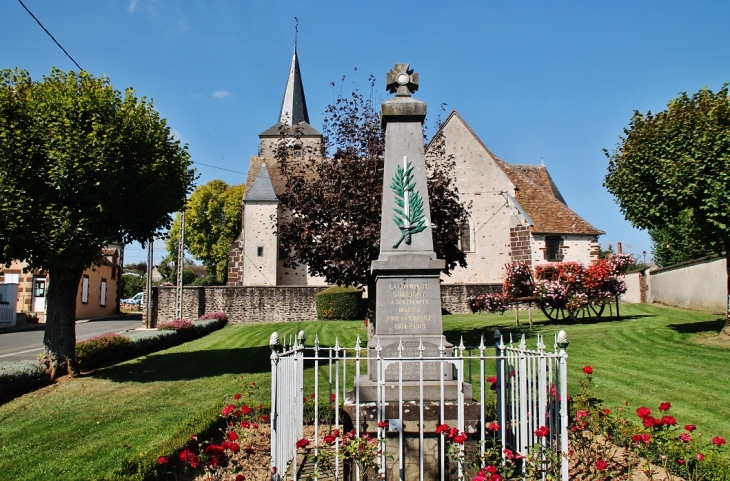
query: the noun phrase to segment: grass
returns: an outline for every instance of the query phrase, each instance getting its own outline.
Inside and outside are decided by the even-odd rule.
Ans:
[[[82,378],[70,379],[0,406],[0,471],[4,480],[58,479],[112,479],[124,463],[165,454],[182,445],[190,434],[204,430],[214,421],[223,401],[241,390],[244,383],[257,382],[259,403],[270,399],[270,365],[268,343],[270,334],[276,329],[283,340],[304,330],[310,346],[317,334],[322,346],[332,346],[338,336],[341,346],[352,346],[358,333],[365,340],[366,332],[361,322],[325,322],[233,325],[192,342],[99,371]],[[622,306],[622,319],[591,324],[555,325],[536,315],[534,329],[514,327],[513,315],[456,315],[443,317],[446,339],[458,345],[462,336],[466,345],[478,345],[481,334],[489,345],[496,328],[516,339],[525,332],[530,346],[538,332],[550,339],[562,328],[569,334],[569,383],[575,391],[584,365],[594,366],[595,394],[611,409],[623,408],[628,401],[631,415],[642,404],[655,410],[661,401],[673,402],[672,414],[682,423],[695,423],[705,435],[730,437],[730,409],[727,400],[730,372],[727,368],[728,347],[701,345],[694,342],[699,333],[720,331],[723,321],[716,315],[651,306]]]

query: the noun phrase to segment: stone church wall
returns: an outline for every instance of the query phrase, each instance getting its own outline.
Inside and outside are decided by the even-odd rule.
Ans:
[[[191,286],[183,288],[183,318],[193,320],[206,313],[218,311],[226,311],[232,323],[277,322],[312,320],[316,319],[314,296],[327,286]],[[480,294],[501,291],[501,284],[447,284],[441,286],[442,308],[446,313],[469,313],[468,298]],[[154,287],[152,298],[152,325],[162,322],[173,320],[175,315],[175,287]]]

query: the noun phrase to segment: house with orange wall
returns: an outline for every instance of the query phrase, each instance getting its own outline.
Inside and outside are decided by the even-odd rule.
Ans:
[[[76,311],[76,319],[85,319],[108,316],[116,313],[117,302],[118,282],[121,273],[119,267],[119,251],[115,248],[103,249],[103,256],[99,264],[85,270],[80,281],[77,294]],[[22,272],[27,264],[23,261],[15,261],[0,273],[0,283],[9,284],[18,284],[17,311],[35,315],[44,320],[46,308],[46,298],[49,285],[49,279],[47,273],[41,271],[29,272]]]

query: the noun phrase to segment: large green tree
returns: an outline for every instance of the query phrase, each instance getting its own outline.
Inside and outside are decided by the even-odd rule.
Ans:
[[[152,104],[129,89],[123,94],[113,88],[108,78],[54,69],[40,81],[32,79],[26,71],[4,69],[0,74],[0,263],[25,259],[28,269],[45,269],[50,277],[44,345],[44,362],[53,377],[75,370],[75,314],[77,294],[82,272],[100,258],[102,248],[110,243],[144,241],[170,227],[173,212],[182,208],[193,185],[194,175],[186,148],[176,141]]]
[[[282,141],[278,154],[287,183],[284,191],[279,197],[287,213],[279,226],[280,249],[286,254],[284,264],[290,268],[305,264],[311,273],[326,278],[327,282],[357,286],[368,286],[370,293],[374,292],[374,279],[370,271],[371,261],[378,258],[379,252],[384,155],[384,134],[372,103],[356,91],[348,98],[341,98],[326,109],[323,130],[327,160],[321,160],[316,156],[298,159],[293,151],[298,146],[289,140]],[[427,180],[435,251],[439,258],[445,259],[447,274],[458,265],[466,266],[466,256],[459,248],[460,227],[467,222],[467,211],[460,201],[453,180],[454,162],[442,156],[442,150],[434,148],[426,158],[428,173]]]
[[[218,284],[226,284],[229,251],[233,242],[241,232],[242,218],[242,202],[245,184],[230,186],[221,180],[213,180],[196,188],[190,197],[185,213],[185,229],[184,244],[188,252],[201,261],[209,276]],[[167,241],[167,247],[170,258],[177,259],[180,225],[179,214],[175,220]]]
[[[702,245],[701,251],[730,254],[730,98],[726,84],[717,93],[705,88],[690,96],[684,93],[669,103],[667,109],[657,114],[635,112],[613,153],[605,152],[609,160],[608,173],[603,184],[615,197],[626,218],[636,227],[647,229],[659,239],[670,231],[692,236],[685,243],[691,246]],[[681,250],[683,238],[671,235],[678,244],[673,248]],[[730,314],[724,330],[730,333]],[[728,291],[730,294],[730,262],[728,268]]]

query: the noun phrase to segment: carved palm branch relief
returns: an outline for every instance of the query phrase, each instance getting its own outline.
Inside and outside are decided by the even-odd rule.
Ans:
[[[392,180],[391,188],[395,195],[395,202],[397,206],[394,210],[394,221],[401,231],[401,238],[392,246],[396,250],[404,240],[407,245],[411,245],[412,235],[421,232],[425,229],[425,218],[423,208],[423,200],[417,191],[415,191],[415,182],[412,175],[413,167],[411,162],[404,156],[403,162],[404,166],[398,165],[394,176]]]

